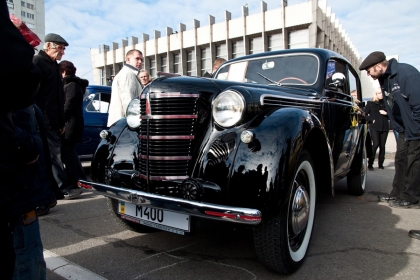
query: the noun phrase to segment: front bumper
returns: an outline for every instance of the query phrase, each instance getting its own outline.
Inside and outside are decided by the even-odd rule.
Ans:
[[[141,206],[147,206],[176,212],[202,218],[252,225],[258,225],[261,221],[262,213],[257,209],[244,208],[214,204],[204,202],[192,201],[166,196],[148,193],[141,191],[121,188],[114,186],[82,180],[79,180],[79,186],[88,189],[93,189],[101,195]]]

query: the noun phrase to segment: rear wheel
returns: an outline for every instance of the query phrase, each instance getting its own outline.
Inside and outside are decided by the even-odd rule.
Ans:
[[[116,199],[108,198],[107,197],[107,201],[108,207],[111,212],[111,214],[117,222],[125,228],[136,232],[143,233],[153,232],[157,231],[156,229],[152,228],[139,224],[122,219],[119,213],[118,212],[118,202]]]
[[[367,158],[366,149],[364,146],[361,153],[357,154],[353,160],[351,167],[351,170],[347,176],[347,186],[349,194],[359,196],[363,194],[365,190],[366,185],[367,173]]]
[[[301,266],[305,257],[310,242],[315,216],[316,190],[316,184],[313,163],[309,154],[306,150],[302,150],[298,161],[291,192],[288,202],[276,215],[267,220],[263,220],[261,224],[254,229],[254,241],[257,255],[260,261],[269,268],[280,273],[287,274],[294,272]]]

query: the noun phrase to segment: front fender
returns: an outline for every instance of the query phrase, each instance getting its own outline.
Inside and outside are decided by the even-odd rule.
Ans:
[[[239,205],[248,205],[248,207],[255,207],[262,210],[273,209],[277,209],[287,200],[287,196],[292,183],[297,158],[302,147],[306,136],[314,126],[311,116],[308,111],[292,108],[276,109],[257,118],[249,125],[247,129],[255,134],[255,138],[253,142],[248,144],[238,141],[238,146],[235,159],[230,169],[229,198],[235,201]]]
[[[95,152],[91,165],[92,180],[99,182],[103,182],[105,176],[104,172],[106,167],[109,167],[117,169],[134,169],[137,167],[138,159],[138,141],[139,143],[138,133],[129,129],[125,118],[122,118],[108,129],[110,136],[108,139],[102,139],[99,144]]]

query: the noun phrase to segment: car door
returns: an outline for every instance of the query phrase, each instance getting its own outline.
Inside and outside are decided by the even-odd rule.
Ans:
[[[84,116],[84,129],[83,134],[82,141],[79,146],[78,153],[81,160],[90,160],[94,153],[100,140],[99,133],[107,127],[107,123],[109,106],[111,93],[109,88],[109,91],[103,90],[96,91],[87,96],[84,102],[84,106],[83,110]]]

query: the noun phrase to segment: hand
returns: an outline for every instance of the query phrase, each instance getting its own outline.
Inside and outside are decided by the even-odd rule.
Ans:
[[[379,113],[383,115],[387,115],[387,112],[384,110],[379,110]]]

